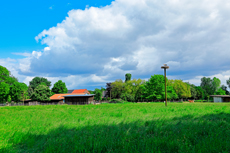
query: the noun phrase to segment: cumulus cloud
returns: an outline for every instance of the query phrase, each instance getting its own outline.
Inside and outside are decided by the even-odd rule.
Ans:
[[[159,1],[151,0],[116,0],[109,5],[104,7],[88,7],[84,10],[72,10],[68,12],[68,16],[60,23],[56,26],[43,31],[34,38],[47,46],[42,52],[34,52],[27,59],[20,62],[25,67],[20,69],[20,75],[34,75],[38,74],[56,78],[74,77],[82,79],[87,77],[93,84],[95,80],[101,82],[120,78],[124,78],[124,74],[128,72],[133,74],[137,78],[147,78],[156,73],[163,73],[160,66],[166,62],[170,67],[168,72],[170,76],[186,80],[195,79],[199,76],[210,76],[229,71],[230,59],[229,45],[230,43],[230,18],[228,17],[230,13],[230,2],[227,0],[220,1],[216,0],[205,0],[201,1],[195,0],[163,0]]]

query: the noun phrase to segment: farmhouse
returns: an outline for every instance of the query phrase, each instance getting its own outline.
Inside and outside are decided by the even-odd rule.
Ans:
[[[52,103],[59,103],[57,104],[65,103],[70,105],[75,104],[79,104],[79,105],[92,103],[94,98],[94,94],[90,94],[88,90],[86,89],[80,89],[76,90],[68,90],[68,93],[66,94],[56,94],[50,97]]]
[[[210,95],[210,97],[213,97],[214,102],[217,102],[215,103],[220,102],[230,102],[230,96],[228,95]]]

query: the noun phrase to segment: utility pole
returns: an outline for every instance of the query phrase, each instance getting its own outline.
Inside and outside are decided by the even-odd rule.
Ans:
[[[168,69],[170,67],[166,65],[168,64],[163,64],[165,65],[160,67],[163,69],[164,69],[165,83],[165,106],[167,106],[167,90],[166,77],[166,69]]]

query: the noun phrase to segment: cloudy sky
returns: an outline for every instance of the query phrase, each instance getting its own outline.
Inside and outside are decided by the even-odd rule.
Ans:
[[[20,82],[29,83],[34,76],[46,77],[54,83],[60,79],[64,81],[69,89],[85,88],[89,89],[93,89],[97,87],[104,87],[106,82],[110,82],[119,79],[124,79],[125,73],[131,73],[133,78],[149,79],[151,75],[164,73],[160,68],[165,62],[171,67],[167,72],[169,79],[180,79],[199,85],[201,77],[217,77],[221,79],[222,84],[226,84],[226,80],[230,77],[230,20],[229,16],[230,12],[230,0],[224,0],[132,0],[98,1],[86,0],[82,2],[71,1],[67,2],[49,1],[42,0],[38,2],[24,1],[24,3],[14,2],[4,2],[0,7],[1,26],[0,55],[0,65],[7,67]]]

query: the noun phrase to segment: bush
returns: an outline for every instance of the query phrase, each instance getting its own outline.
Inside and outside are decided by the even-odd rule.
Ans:
[[[121,99],[113,99],[108,103],[123,103],[125,102]]]

